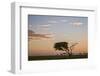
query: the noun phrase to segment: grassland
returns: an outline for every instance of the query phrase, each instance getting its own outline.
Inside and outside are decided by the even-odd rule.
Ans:
[[[70,56],[66,55],[60,56],[61,55],[49,56],[28,56],[28,60],[30,61],[35,60],[51,60],[64,59],[75,59],[88,58],[88,54],[84,54],[80,55],[81,54],[77,55],[74,55]]]

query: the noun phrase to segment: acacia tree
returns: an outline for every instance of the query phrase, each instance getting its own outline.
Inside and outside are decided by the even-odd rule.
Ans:
[[[68,45],[68,42],[59,42],[54,44],[54,48],[55,48],[57,52],[57,50],[60,51],[65,51],[67,55],[68,54],[70,57],[71,55]]]
[[[70,48],[70,50],[72,56],[72,51],[74,48],[78,43],[76,43],[72,44],[69,48]]]
[[[76,43],[72,45],[69,47],[68,46],[68,42],[57,42],[59,43],[55,43],[54,46],[55,50],[58,51],[65,51],[67,55],[68,54],[70,57],[72,55],[72,51],[74,46],[78,44],[79,43]]]

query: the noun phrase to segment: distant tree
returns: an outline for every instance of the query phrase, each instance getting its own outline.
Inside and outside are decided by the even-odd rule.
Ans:
[[[69,48],[68,43],[69,42],[57,42],[59,43],[55,43],[54,46],[55,50],[58,51],[56,50],[61,51],[65,51],[67,55],[68,54],[70,57],[72,54],[73,47],[77,45],[79,43],[72,44]]]
[[[54,46],[55,50],[64,51],[70,56],[71,56],[71,54],[68,46],[68,42],[57,42],[59,43],[55,43]]]

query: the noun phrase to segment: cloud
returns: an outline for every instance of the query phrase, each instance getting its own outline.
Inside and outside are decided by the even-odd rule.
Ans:
[[[28,27],[29,28],[33,28],[33,25],[29,24]]]
[[[52,21],[54,20],[50,21],[47,22],[51,23],[58,23],[58,21]]]
[[[51,25],[49,24],[45,24],[47,25],[39,25],[38,30],[47,31],[49,30]]]
[[[53,38],[54,36],[54,34],[47,34],[48,37]]]
[[[50,24],[46,24],[48,25],[39,25],[45,27],[51,26],[50,25]]]
[[[32,36],[35,32],[31,30],[28,30],[28,36]]]
[[[57,21],[52,21],[54,20],[50,21],[47,22],[51,23],[56,24],[56,23],[63,22],[68,22],[68,20],[65,20],[64,19]]]
[[[46,39],[50,39],[54,36],[51,34],[38,34],[31,30],[28,30],[28,35],[29,41],[30,39],[37,40]]]
[[[40,25],[41,28],[48,28],[52,25],[49,24],[45,24],[47,25]]]
[[[72,25],[78,27],[84,24],[81,22],[71,22],[73,23],[69,23]]]
[[[68,22],[68,20],[61,20],[61,22]]]

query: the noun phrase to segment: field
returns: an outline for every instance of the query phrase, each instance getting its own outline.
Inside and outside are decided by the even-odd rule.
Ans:
[[[51,60],[64,59],[75,59],[88,58],[88,54],[84,54],[82,55],[78,55],[66,56],[65,55],[63,56],[57,55],[59,56],[55,55],[57,56],[29,56],[28,59],[29,61],[36,60]]]

